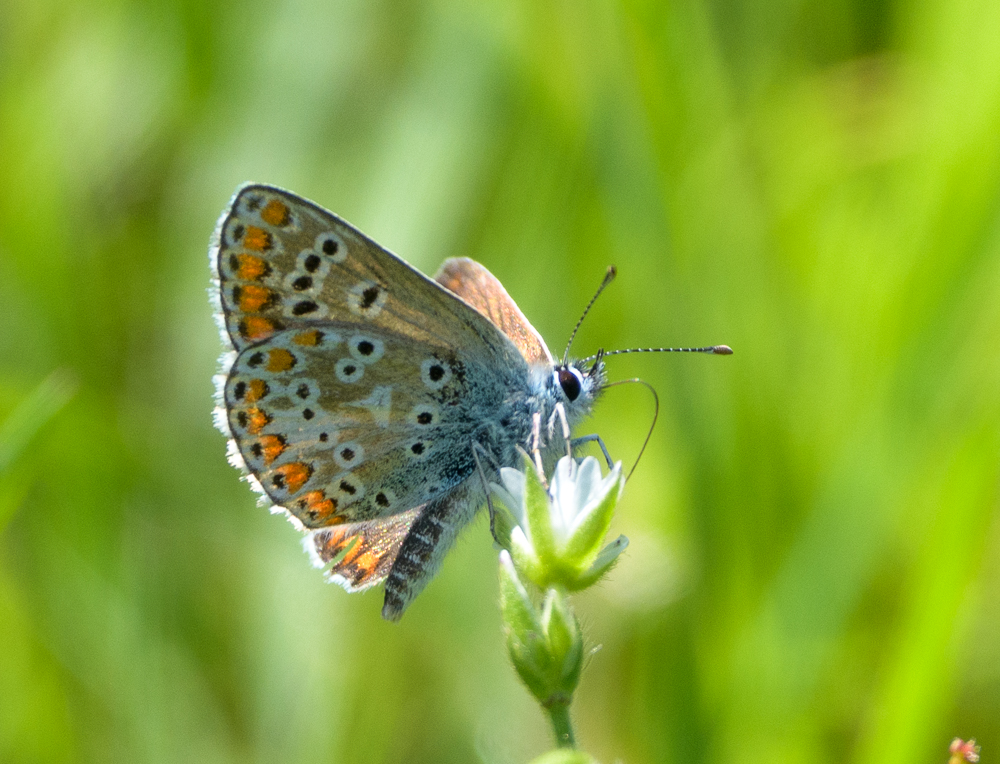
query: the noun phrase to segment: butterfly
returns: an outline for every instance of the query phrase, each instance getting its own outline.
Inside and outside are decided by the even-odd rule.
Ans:
[[[247,184],[240,187],[219,219],[210,248],[216,316],[226,348],[217,377],[216,425],[229,439],[229,458],[266,502],[305,533],[304,546],[328,579],[353,592],[385,582],[383,617],[395,622],[434,575],[461,530],[487,501],[487,474],[520,464],[519,449],[533,449],[548,463],[565,450],[567,440],[550,436],[558,423],[565,434],[590,413],[606,382],[600,355],[580,362],[555,361],[542,339],[498,281],[484,266],[466,258],[447,259],[432,280],[331,212],[288,191],[268,185]]]

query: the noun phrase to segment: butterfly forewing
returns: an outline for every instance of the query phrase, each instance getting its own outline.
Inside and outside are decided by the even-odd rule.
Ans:
[[[409,337],[424,344],[441,347],[476,347],[506,359],[511,351],[478,313],[330,212],[285,191],[268,186],[250,185],[241,188],[219,222],[217,268],[224,327],[237,351],[268,338],[288,327],[312,321],[339,321],[378,328]],[[436,317],[433,323],[426,321],[428,312]],[[412,300],[412,295],[420,294],[419,305]]]
[[[470,476],[473,466],[471,441],[476,423],[454,405],[484,366],[514,369],[525,363],[516,346],[495,330],[489,319],[334,215],[292,194],[269,186],[249,185],[240,189],[218,225],[216,261],[223,326],[237,353],[227,373],[222,393],[227,427],[241,461],[268,498],[310,528],[396,515],[429,501]],[[492,374],[478,374],[478,388],[487,398],[502,399],[505,385]]]
[[[435,280],[450,290],[487,318],[510,339],[528,363],[543,363],[552,364],[552,357],[542,338],[526,318],[499,281],[482,265],[468,258],[452,258],[445,261],[435,276]]]

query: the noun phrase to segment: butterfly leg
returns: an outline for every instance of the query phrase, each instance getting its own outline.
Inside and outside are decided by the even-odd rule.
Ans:
[[[548,431],[550,440],[554,433],[556,417],[560,420],[561,426],[562,436],[566,445],[567,456],[572,457],[572,448],[571,433],[566,414],[564,405],[560,402],[556,403],[552,414],[549,419],[548,426]]]
[[[472,519],[482,500],[475,479],[468,479],[449,493],[427,503],[411,527],[402,544],[386,579],[382,617],[390,621],[398,621],[414,598],[422,591],[438,569],[461,529]]]
[[[538,475],[544,482],[544,470],[540,450],[541,428],[541,415],[539,411],[532,414],[532,453]]]
[[[572,440],[572,447],[577,447],[590,442],[597,442],[606,460],[607,465],[609,469],[613,469],[613,462],[608,450],[600,435],[596,434],[590,434]]]
[[[495,461],[490,453],[479,443],[473,443],[472,451],[478,474],[484,490],[489,514],[490,530],[493,539],[499,544],[501,540],[497,537],[495,524],[496,516],[496,511],[492,503],[491,492],[487,478],[482,466],[479,453],[480,451],[492,461],[494,462],[494,469],[497,469]]]

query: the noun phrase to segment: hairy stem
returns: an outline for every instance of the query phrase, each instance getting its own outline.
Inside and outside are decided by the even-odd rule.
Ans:
[[[556,739],[556,744],[558,748],[575,748],[575,738],[570,718],[569,709],[569,703],[565,701],[557,701],[546,707],[552,724]]]

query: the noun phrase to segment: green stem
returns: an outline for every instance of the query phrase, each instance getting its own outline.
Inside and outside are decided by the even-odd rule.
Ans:
[[[556,739],[556,744],[558,748],[575,748],[575,739],[569,713],[569,703],[556,701],[546,708],[549,715],[554,731]]]

